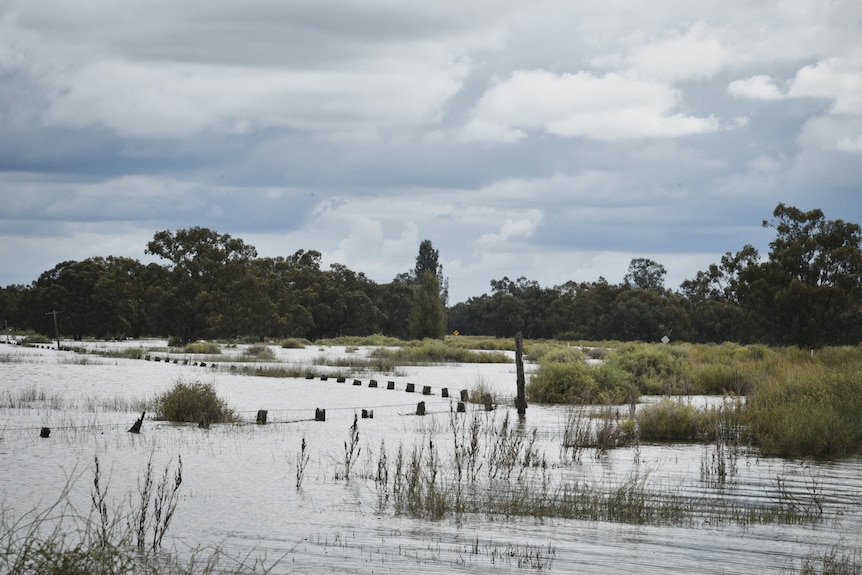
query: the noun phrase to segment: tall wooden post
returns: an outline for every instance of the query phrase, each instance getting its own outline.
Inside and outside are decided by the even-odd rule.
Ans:
[[[525,391],[525,378],[523,362],[523,340],[522,333],[518,332],[515,337],[516,368],[517,378],[517,386],[516,405],[518,416],[525,416],[527,405]]]

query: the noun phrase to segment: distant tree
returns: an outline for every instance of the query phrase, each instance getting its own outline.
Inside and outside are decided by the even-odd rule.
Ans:
[[[242,291],[246,278],[246,274],[251,272],[250,263],[257,255],[256,249],[239,239],[206,228],[195,227],[174,232],[168,230],[155,233],[153,240],[148,243],[146,253],[159,256],[171,263],[166,267],[170,272],[169,298],[174,312],[168,315],[171,333],[185,342],[202,337],[222,334],[226,331],[236,333],[239,315],[242,311]]]
[[[859,327],[862,322],[862,230],[859,225],[838,220],[826,220],[820,209],[805,212],[781,203],[774,209],[772,221],[764,221],[763,226],[776,229],[776,237],[771,243],[767,261],[762,261],[756,249],[748,245],[736,254],[725,254],[719,265],[712,265],[707,272],[699,272],[697,278],[683,283],[684,292],[714,299],[736,305],[745,310],[749,328],[748,332],[770,343],[808,347],[859,342],[862,334]]]
[[[438,279],[440,294],[440,298],[445,308],[448,304],[448,279],[443,276],[443,269],[442,265],[439,261],[439,250],[434,248],[431,240],[425,239],[420,244],[413,271],[399,274],[394,278],[394,282],[416,285],[420,285],[423,281],[424,276],[426,272],[434,274]]]
[[[667,272],[664,266],[650,259],[644,258],[635,258],[631,260],[627,273],[624,278],[624,284],[630,287],[638,288],[652,291],[660,293],[664,291],[664,280]]]
[[[446,326],[446,313],[439,296],[440,291],[439,280],[436,274],[426,270],[421,284],[414,286],[413,306],[409,318],[410,336],[414,339],[422,339],[426,338],[441,339],[445,336]]]

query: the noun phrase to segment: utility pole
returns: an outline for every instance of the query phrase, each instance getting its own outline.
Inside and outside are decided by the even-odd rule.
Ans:
[[[45,315],[52,315],[53,313],[53,318],[55,330],[55,334],[57,343],[57,350],[60,351],[60,336],[58,326],[57,314],[57,310],[53,310],[52,312],[49,312]]]

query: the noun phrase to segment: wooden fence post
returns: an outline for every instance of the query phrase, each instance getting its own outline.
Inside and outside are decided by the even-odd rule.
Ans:
[[[523,340],[522,333],[518,332],[515,337],[516,365],[516,384],[517,388],[516,405],[518,415],[522,417],[525,416],[527,405],[525,393],[525,378],[523,360]]]

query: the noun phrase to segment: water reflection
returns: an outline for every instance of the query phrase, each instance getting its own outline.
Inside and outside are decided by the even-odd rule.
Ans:
[[[125,508],[149,459],[159,471],[182,455],[184,479],[179,505],[166,539],[179,550],[220,545],[237,557],[259,556],[279,563],[273,573],[366,572],[522,572],[539,571],[605,573],[780,573],[810,551],[820,552],[836,544],[859,549],[861,458],[822,462],[767,459],[746,448],[737,452],[725,482],[703,471],[716,461],[711,445],[645,445],[585,454],[575,462],[561,457],[561,439],[567,416],[565,409],[531,405],[523,421],[510,411],[509,432],[526,441],[535,434],[535,447],[548,465],[513,474],[508,482],[491,478],[485,456],[477,475],[481,490],[541,492],[543,481],[610,491],[636,477],[654,497],[679,498],[704,507],[711,501],[751,508],[777,506],[821,516],[796,523],[749,521],[701,513],[681,522],[669,521],[638,525],[618,522],[490,513],[444,513],[441,519],[419,519],[395,512],[375,480],[383,444],[392,477],[399,446],[406,463],[412,450],[421,445],[426,468],[431,440],[439,462],[439,486],[454,486],[454,417],[479,418],[484,434],[504,424],[506,409],[452,414],[452,399],[331,381],[257,378],[217,370],[200,373],[190,366],[120,359],[76,361],[76,356],[41,350],[21,352],[19,360],[0,363],[0,377],[8,394],[36,387],[49,393],[61,410],[46,404],[0,408],[0,496],[6,509],[19,514],[54,500],[68,487],[68,499],[79,509],[88,509],[93,459],[98,456],[105,471],[110,501],[118,514]],[[211,426],[210,430],[145,420],[141,436],[125,432],[140,412],[95,409],[79,399],[86,396],[150,397],[170,387],[178,379],[211,381],[232,407],[241,412],[270,411],[268,425]],[[479,378],[503,398],[514,395],[514,365],[409,367],[395,380],[440,388],[467,389]],[[350,425],[361,408],[374,409],[374,418],[358,420],[359,452],[349,481],[335,479],[343,467]],[[305,437],[309,457],[301,487],[296,489],[296,461]],[[429,416],[412,415],[419,399],[427,401]],[[313,422],[314,408],[327,408],[326,422]],[[52,436],[44,441],[33,431],[50,425]],[[302,362],[312,353],[299,349],[293,361]],[[296,350],[278,350],[282,359]],[[394,377],[378,373],[381,382]]]

